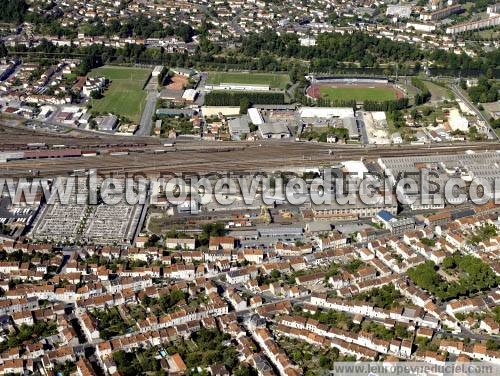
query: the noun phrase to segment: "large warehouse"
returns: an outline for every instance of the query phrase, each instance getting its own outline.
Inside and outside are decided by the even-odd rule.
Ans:
[[[349,107],[302,107],[300,110],[300,118],[339,118],[354,117],[354,110]]]

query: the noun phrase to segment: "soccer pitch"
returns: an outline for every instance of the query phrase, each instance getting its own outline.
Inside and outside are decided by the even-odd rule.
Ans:
[[[151,72],[152,71],[148,69],[112,66],[104,66],[91,71],[89,75],[93,77],[99,76],[103,76],[111,82],[107,90],[103,93],[104,97],[97,100],[91,100],[93,111],[101,113],[113,113],[127,118],[136,123],[139,123],[147,94],[143,87]]]
[[[283,90],[290,81],[289,75],[285,74],[255,73],[237,72],[209,72],[208,74],[207,83],[213,85],[218,85],[222,83],[245,84],[269,85],[271,88]]]
[[[394,90],[388,87],[320,87],[320,91],[321,97],[333,100],[356,100],[357,102],[368,101],[388,101],[397,99],[397,96]]]

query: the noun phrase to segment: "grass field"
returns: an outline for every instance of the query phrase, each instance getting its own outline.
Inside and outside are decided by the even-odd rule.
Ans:
[[[453,99],[453,95],[450,91],[450,90],[444,87],[432,82],[428,81],[424,81],[425,84],[431,93],[431,100],[434,101],[439,101],[449,99]]]
[[[140,122],[141,113],[145,100],[147,94],[143,87],[151,72],[149,69],[108,66],[104,66],[91,71],[89,76],[103,76],[111,81],[109,87],[104,93],[104,98],[97,100],[92,100],[92,108],[94,112],[106,113],[110,112],[127,118],[136,123]]]
[[[367,101],[388,101],[398,99],[393,89],[386,87],[335,87],[320,87],[320,93],[322,97],[332,100],[346,100]]]
[[[264,85],[268,84],[271,88],[284,90],[290,81],[289,75],[285,74],[254,73],[236,72],[208,72],[207,84],[218,85],[222,83],[247,84],[253,84]]]

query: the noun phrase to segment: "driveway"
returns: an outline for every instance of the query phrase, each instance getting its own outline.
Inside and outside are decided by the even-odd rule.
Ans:
[[[139,130],[136,132],[136,136],[150,136],[152,127],[152,118],[156,107],[156,103],[158,95],[158,93],[156,89],[152,90],[149,90],[147,96],[144,108],[141,117]]]

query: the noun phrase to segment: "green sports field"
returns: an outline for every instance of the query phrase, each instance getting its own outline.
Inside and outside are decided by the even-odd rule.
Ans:
[[[104,66],[91,71],[89,75],[94,77],[97,76],[103,76],[111,81],[109,87],[104,93],[104,98],[97,100],[92,100],[92,107],[93,111],[103,113],[112,113],[123,116],[137,123],[140,121],[141,114],[147,94],[143,87],[151,72],[149,69],[111,66]]]
[[[290,81],[289,75],[285,74],[259,73],[233,72],[209,72],[208,74],[207,83],[213,85],[218,85],[222,83],[247,84],[251,84],[264,85],[268,84],[271,88],[276,89],[284,90]]]
[[[355,100],[359,102],[366,101],[388,101],[397,99],[397,96],[394,90],[388,87],[320,87],[320,93],[321,97],[333,100]]]

